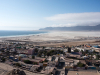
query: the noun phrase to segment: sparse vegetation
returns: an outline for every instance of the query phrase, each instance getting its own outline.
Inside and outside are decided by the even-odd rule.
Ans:
[[[45,57],[46,55],[49,56],[55,55],[58,54],[63,54],[64,52],[60,50],[51,50],[47,52],[46,50],[44,51],[42,51],[38,53],[38,55],[40,58],[43,53]]]
[[[84,64],[80,62],[77,64],[77,67],[85,67],[85,64]]]
[[[79,52],[79,50],[77,49],[75,49],[74,52]]]
[[[32,63],[35,65],[38,65],[38,63],[36,62]]]
[[[28,64],[32,64],[33,63],[29,60],[24,60],[24,63]]]
[[[20,63],[15,63],[16,66],[21,67]]]
[[[36,56],[32,55],[32,59],[35,59],[35,57]]]
[[[5,62],[6,59],[5,58],[1,58],[1,61],[4,62]]]

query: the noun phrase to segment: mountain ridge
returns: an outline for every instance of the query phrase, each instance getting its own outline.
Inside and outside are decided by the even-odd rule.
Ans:
[[[79,26],[67,27],[49,27],[38,29],[41,30],[53,30],[66,31],[100,31],[100,24],[99,24],[95,26]]]

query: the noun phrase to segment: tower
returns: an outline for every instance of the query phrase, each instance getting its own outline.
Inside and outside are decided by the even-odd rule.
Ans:
[[[68,53],[71,53],[71,47],[68,47]]]

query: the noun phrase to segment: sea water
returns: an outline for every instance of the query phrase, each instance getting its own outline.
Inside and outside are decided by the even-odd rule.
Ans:
[[[0,30],[0,37],[4,37],[17,36],[23,36],[26,35],[24,36],[28,35],[32,35],[39,34],[48,33],[45,31],[12,31]]]

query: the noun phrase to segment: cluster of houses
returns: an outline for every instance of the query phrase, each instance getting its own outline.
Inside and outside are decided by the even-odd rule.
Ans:
[[[34,72],[48,74],[52,74],[56,75],[54,74],[59,73],[60,73],[59,71],[58,73],[59,69],[65,70],[63,69],[68,68],[70,70],[76,70],[83,69],[81,70],[90,69],[95,69],[100,67],[100,45],[91,45],[89,44],[76,46],[68,47],[64,46],[56,47],[49,47],[33,46],[32,44],[22,43],[1,43],[0,46],[0,61],[3,62],[4,62],[12,66],[19,67],[20,69],[24,69],[30,71],[30,72]],[[40,56],[37,55],[42,51],[43,52],[47,51],[48,52],[54,50],[56,50],[63,51],[63,53],[57,53],[53,55],[47,56],[49,55],[45,55],[45,53]]]

